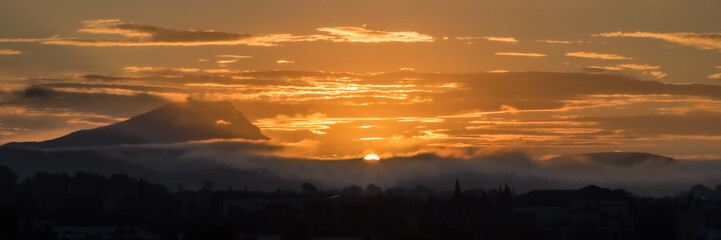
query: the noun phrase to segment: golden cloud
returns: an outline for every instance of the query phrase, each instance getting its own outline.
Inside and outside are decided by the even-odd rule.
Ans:
[[[663,78],[663,77],[667,76],[667,74],[659,71],[653,71],[649,73],[649,74],[653,76],[657,79]]]
[[[519,42],[518,40],[512,37],[495,37],[487,36],[481,37],[468,36],[464,37],[456,37],[456,39],[461,40],[476,40],[485,39],[489,41],[515,43]],[[474,42],[467,42],[468,44],[472,44]]]
[[[476,40],[483,39],[483,37],[478,37],[469,36],[465,37],[455,37],[455,39],[462,40]]]
[[[622,56],[615,54],[607,54],[588,52],[573,52],[569,53],[566,53],[566,56],[597,59],[612,60],[633,60],[633,58],[630,58]]]
[[[324,27],[316,29],[319,31],[326,32],[333,36],[333,38],[328,39],[335,42],[350,42],[369,43],[392,42],[432,42],[435,40],[432,36],[421,34],[417,32],[404,31],[400,32],[390,32],[370,30],[359,27]]]
[[[252,58],[252,56],[235,55],[227,54],[223,54],[225,55],[216,55],[216,57],[223,58],[230,58],[243,59]]]
[[[222,66],[224,66],[226,64],[233,63],[237,62],[237,59],[232,59],[228,60],[218,60],[215,62]]]
[[[0,55],[17,55],[22,53],[21,51],[5,49],[0,49]]]
[[[590,72],[613,72],[620,71],[624,69],[629,69],[643,71],[643,75],[650,75],[657,79],[663,78],[668,75],[664,72],[658,71],[646,71],[649,70],[655,70],[660,69],[660,66],[656,66],[644,64],[618,64],[614,66],[588,66],[584,68],[585,71]]]
[[[52,38],[45,38],[41,39],[29,38],[0,38],[0,42],[41,42],[45,40],[54,39]]]
[[[570,41],[560,40],[539,40],[537,41],[545,43],[560,44],[571,44],[571,42]]]
[[[512,37],[482,37],[485,39],[489,41],[505,42],[514,43],[520,42],[518,40]]]
[[[612,66],[588,66],[584,68],[584,69],[589,72],[597,72],[614,71],[619,71],[623,69],[622,67]]]
[[[514,113],[514,114],[518,112],[518,109],[515,107],[508,105],[503,104],[500,109],[502,110],[500,111],[506,111],[510,113]]]
[[[643,70],[655,70],[660,68],[660,66],[655,66],[644,64],[617,64],[619,65],[611,66],[589,66],[584,68],[588,71],[619,71],[624,69]],[[654,76],[658,75],[659,74],[654,74]],[[653,73],[657,73],[659,72],[655,72]]]
[[[616,66],[618,67],[630,69],[639,70],[653,70],[658,69],[661,67],[659,66],[654,66],[643,64],[620,64]]]
[[[533,57],[544,57],[548,56],[546,54],[536,53],[531,53],[513,52],[496,52],[498,53],[494,53],[494,55],[503,56],[514,56]]]
[[[721,33],[661,33],[639,32],[630,33],[618,32],[611,32],[609,33],[603,33],[595,34],[592,36],[601,37],[622,37],[645,38],[659,39],[665,41],[698,48],[703,49],[721,49]]]

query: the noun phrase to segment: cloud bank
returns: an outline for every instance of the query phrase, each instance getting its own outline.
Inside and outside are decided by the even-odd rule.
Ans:
[[[302,158],[291,158],[277,155],[293,144],[269,141],[213,140],[171,144],[159,144],[98,148],[92,150],[99,151],[115,158],[122,159],[147,168],[166,173],[212,170],[222,167],[251,171],[266,172],[284,179],[312,182],[326,188],[344,187],[353,184],[362,186],[374,184],[384,187],[402,186],[411,188],[420,185],[438,189],[450,189],[454,179],[459,178],[466,188],[493,188],[505,182],[520,192],[543,188],[564,188],[594,184],[615,188],[623,188],[642,195],[673,195],[691,185],[701,183],[712,184],[721,177],[715,170],[720,164],[715,161],[679,160],[652,154],[632,152],[581,153],[538,157],[519,149],[486,149],[465,151],[465,158],[457,158],[451,154],[435,153],[424,153],[401,157],[383,158],[379,161],[368,162],[358,158],[331,160],[317,160]],[[236,188],[239,186],[217,181],[219,186]],[[211,174],[206,176],[206,180],[216,178]]]

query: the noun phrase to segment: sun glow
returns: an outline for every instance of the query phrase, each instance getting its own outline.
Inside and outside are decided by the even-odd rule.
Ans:
[[[375,154],[369,154],[364,157],[364,160],[369,161],[378,161],[380,160],[379,156],[378,156]]]

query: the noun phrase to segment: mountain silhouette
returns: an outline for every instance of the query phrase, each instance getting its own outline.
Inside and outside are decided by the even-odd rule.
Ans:
[[[106,146],[126,144],[171,143],[199,140],[214,139],[229,139],[238,138],[254,140],[269,139],[261,133],[258,127],[252,124],[241,112],[234,108],[231,103],[226,101],[212,102],[197,101],[189,99],[185,102],[170,103],[145,113],[121,122],[93,129],[77,131],[55,139],[39,142],[14,142],[3,145],[3,147],[22,148],[35,148],[44,149],[91,146]]]
[[[624,167],[628,167],[644,165],[645,166],[663,166],[675,163],[676,159],[655,154],[640,152],[597,152],[595,153],[584,153],[562,156],[549,160],[552,162],[587,162]]]

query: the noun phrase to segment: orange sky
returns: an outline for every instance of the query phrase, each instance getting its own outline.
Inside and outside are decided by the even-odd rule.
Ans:
[[[188,95],[198,100],[229,100],[276,143],[287,146],[282,155],[327,159],[357,157],[372,153],[383,157],[412,155],[427,152],[470,158],[484,149],[523,149],[539,157],[564,153],[602,151],[643,151],[683,158],[721,158],[721,35],[718,31],[720,2],[692,0],[593,1],[589,0],[511,1],[272,1],[210,1],[199,4],[193,1],[26,1],[0,2],[0,142],[52,139],[75,130],[96,127],[123,120],[171,101],[183,101]]]

